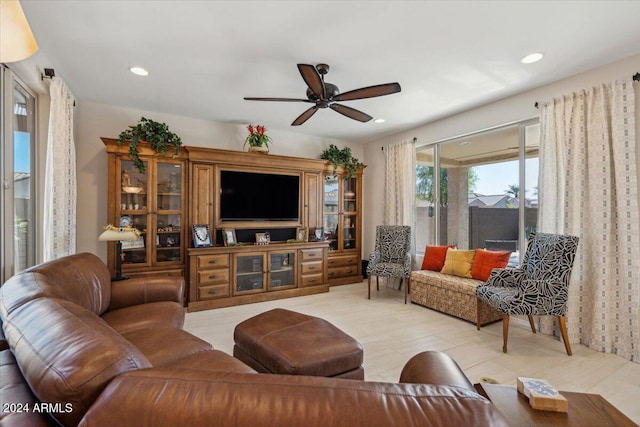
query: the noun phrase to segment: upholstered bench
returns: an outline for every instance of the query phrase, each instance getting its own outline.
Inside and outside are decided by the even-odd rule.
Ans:
[[[496,310],[480,300],[476,296],[476,287],[485,283],[484,281],[461,277],[428,270],[412,271],[410,278],[410,290],[411,302],[472,322],[478,327],[502,319],[502,315]]]
[[[234,356],[259,372],[266,373],[346,378],[364,380],[364,370],[362,366],[363,352],[361,344],[327,321],[319,318],[283,309],[273,309],[246,320],[237,325],[234,331]]]

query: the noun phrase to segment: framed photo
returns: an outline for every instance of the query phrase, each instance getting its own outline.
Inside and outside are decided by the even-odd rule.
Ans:
[[[224,246],[234,246],[238,243],[236,238],[235,229],[227,228],[223,229],[222,230],[222,236],[224,244]]]
[[[198,248],[199,247],[209,247],[213,246],[210,233],[208,224],[197,224],[199,225],[193,224],[192,229],[194,247]]]
[[[299,241],[304,242],[308,242],[308,228],[306,227],[297,227],[296,232],[296,240]]]
[[[255,234],[256,238],[256,244],[259,245],[266,245],[270,244],[270,235],[267,231],[263,233],[257,233]]]
[[[317,227],[316,229],[315,227],[313,239],[315,241],[324,241],[325,239],[324,228],[322,227]]]

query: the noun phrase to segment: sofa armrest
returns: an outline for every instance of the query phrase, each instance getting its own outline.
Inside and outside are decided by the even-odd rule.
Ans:
[[[475,391],[475,389],[458,365],[452,358],[443,352],[433,351],[425,351],[414,356],[407,362],[402,370],[399,383],[413,383],[442,385],[460,387],[471,391]]]
[[[109,311],[125,307],[153,302],[167,301],[183,303],[184,287],[184,278],[175,276],[150,276],[148,277],[137,277],[125,280],[112,282],[111,295],[111,302],[109,307]]]
[[[485,284],[485,285],[489,286],[500,287],[517,287],[518,285],[526,276],[524,269],[518,268],[496,268],[491,271],[490,275]]]

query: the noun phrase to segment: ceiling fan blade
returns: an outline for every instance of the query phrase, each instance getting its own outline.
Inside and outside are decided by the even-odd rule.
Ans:
[[[383,96],[399,92],[402,90],[398,82],[383,84],[361,88],[342,93],[332,98],[333,101],[344,101],[362,99]]]
[[[301,125],[305,122],[316,113],[319,108],[320,107],[314,106],[305,111],[293,121],[291,125],[293,126],[297,126]]]
[[[345,116],[358,121],[362,122],[366,122],[370,121],[373,117],[353,108],[338,104],[334,103],[330,105],[330,108],[339,113]]]
[[[311,91],[317,96],[323,99],[325,98],[325,86],[323,81],[315,66],[307,64],[296,64],[303,79]]]
[[[244,100],[257,101],[269,101],[290,102],[313,102],[307,99],[287,98],[272,98],[250,97],[244,97]]]

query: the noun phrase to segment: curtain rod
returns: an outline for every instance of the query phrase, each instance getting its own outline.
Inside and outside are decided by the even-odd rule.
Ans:
[[[415,143],[417,142],[417,138],[415,136],[412,140],[412,143],[416,144]],[[382,146],[381,149],[381,151],[384,151],[384,146]]]
[[[640,82],[640,72],[638,72],[632,76],[632,80]],[[537,102],[535,102],[534,106],[537,110],[539,107],[539,103]]]
[[[41,73],[41,80],[44,81],[44,79],[48,79],[53,80],[53,79],[55,76],[55,70],[52,68],[44,68],[44,73]],[[76,105],[75,99],[72,106],[75,107]]]

